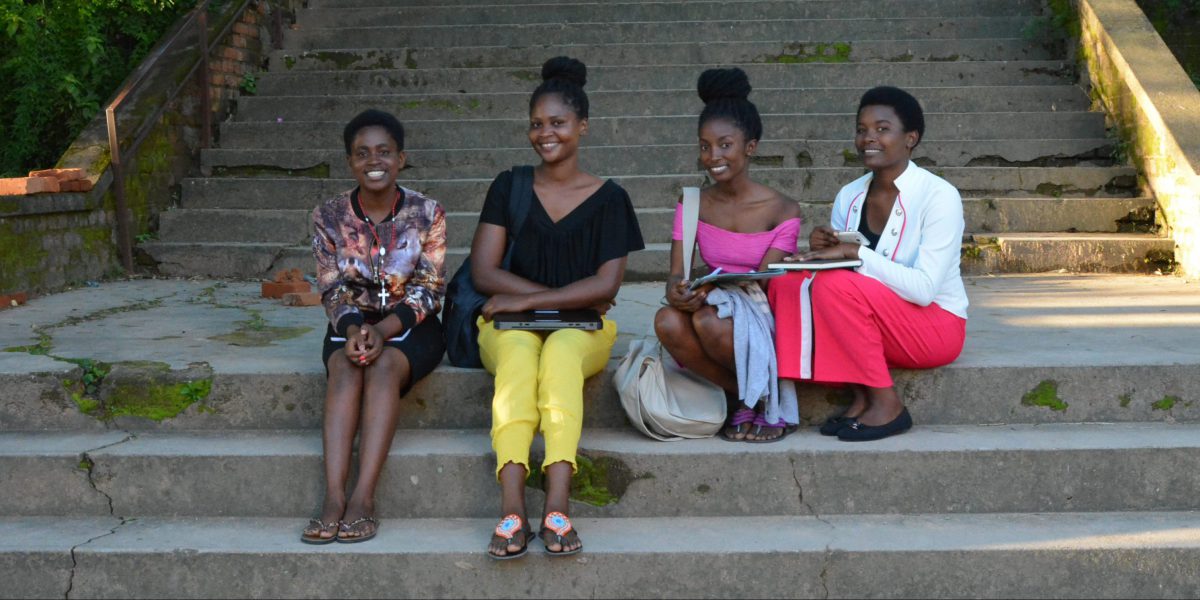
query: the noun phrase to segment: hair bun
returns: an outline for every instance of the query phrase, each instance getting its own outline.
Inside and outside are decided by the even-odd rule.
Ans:
[[[558,79],[569,81],[577,85],[581,88],[585,86],[587,69],[585,64],[578,60],[564,56],[560,56],[549,59],[543,64],[541,74],[543,81]]]
[[[742,69],[735,67],[726,69],[710,69],[703,72],[698,80],[697,87],[698,94],[705,104],[724,98],[747,100],[752,89],[747,75]]]

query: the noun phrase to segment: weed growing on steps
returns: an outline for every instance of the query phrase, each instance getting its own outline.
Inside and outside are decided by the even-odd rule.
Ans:
[[[571,500],[599,507],[607,506],[619,502],[630,484],[635,480],[653,478],[653,474],[645,473],[636,476],[625,462],[616,458],[605,456],[590,457],[579,452],[576,457],[577,471],[573,477],[569,496]],[[535,466],[527,477],[526,486],[544,490],[544,474]],[[539,461],[531,461],[532,465],[536,465]]]
[[[1161,399],[1151,404],[1152,410],[1159,411],[1169,411],[1181,400],[1178,396],[1166,395]]]
[[[1043,407],[1048,408],[1053,411],[1061,412],[1066,410],[1069,404],[1061,399],[1058,395],[1058,385],[1056,381],[1052,380],[1044,380],[1037,385],[1034,389],[1027,393],[1022,397],[1021,404],[1027,406]]]
[[[812,46],[811,50],[804,44],[796,43],[786,44],[784,52],[777,55],[762,55],[756,58],[751,62],[774,64],[841,63],[849,62],[852,51],[851,44],[844,42],[835,42],[831,43],[818,43]]]

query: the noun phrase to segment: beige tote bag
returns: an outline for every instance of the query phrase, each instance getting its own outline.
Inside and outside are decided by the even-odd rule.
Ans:
[[[662,441],[714,436],[724,424],[727,409],[724,391],[718,386],[679,366],[670,354],[664,350],[656,336],[632,341],[628,353],[622,360],[614,376],[614,381],[623,407],[631,423],[646,436]],[[698,224],[699,202],[699,188],[690,187],[683,190],[683,258],[684,280],[689,279]]]
[[[622,360],[616,372],[614,379],[623,408],[634,427],[649,437],[662,441],[710,437],[719,431],[726,418],[726,398],[722,389],[677,364],[655,337],[631,341],[629,352]]]

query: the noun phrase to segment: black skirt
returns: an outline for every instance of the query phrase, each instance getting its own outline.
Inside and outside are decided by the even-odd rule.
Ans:
[[[436,315],[429,315],[416,326],[395,338],[389,339],[385,344],[401,351],[409,362],[411,374],[409,380],[400,391],[401,396],[405,395],[415,383],[433,371],[441,361],[445,350],[445,341],[441,323]],[[324,338],[322,361],[325,366],[327,377],[329,360],[336,351],[345,347],[345,340],[334,341],[336,334],[331,325],[327,325],[327,330]]]

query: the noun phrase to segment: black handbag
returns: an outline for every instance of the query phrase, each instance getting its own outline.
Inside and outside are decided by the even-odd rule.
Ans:
[[[471,259],[469,255],[453,276],[448,284],[442,316],[446,339],[447,353],[452,366],[468,368],[482,368],[478,344],[479,331],[476,322],[488,298],[477,291],[471,277]],[[510,268],[514,244],[525,222],[532,201],[533,189],[533,166],[519,166],[512,168],[512,186],[507,207],[508,234],[506,251],[501,266],[506,270]]]

